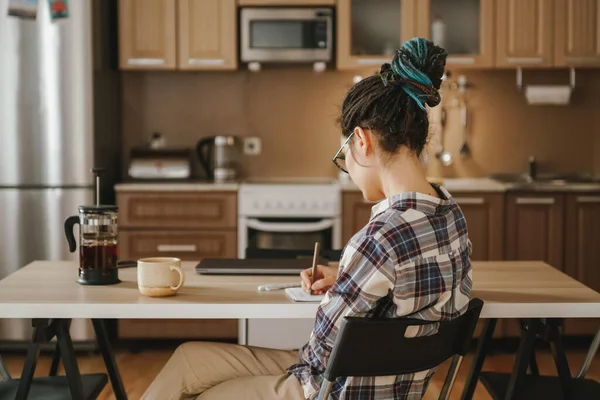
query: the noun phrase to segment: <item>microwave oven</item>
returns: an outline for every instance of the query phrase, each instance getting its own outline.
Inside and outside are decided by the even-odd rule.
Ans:
[[[332,59],[333,37],[333,8],[269,7],[242,7],[240,13],[240,57],[242,62],[328,62]]]

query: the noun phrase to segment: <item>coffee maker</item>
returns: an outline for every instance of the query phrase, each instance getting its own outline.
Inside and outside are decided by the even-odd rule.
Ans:
[[[217,182],[221,182],[234,181],[239,178],[240,174],[241,147],[239,138],[235,136],[214,136],[209,138],[201,139],[196,146],[196,151],[201,165],[205,171],[208,179]]]
[[[71,252],[75,252],[77,245],[73,231],[75,223],[80,225],[79,246],[79,258],[80,262],[77,282],[83,285],[109,285],[119,283],[118,272],[118,244],[117,235],[118,231],[117,216],[117,205],[100,205],[100,173],[104,170],[99,168],[93,168],[91,172],[95,174],[96,186],[96,205],[82,205],[78,207],[79,215],[68,217],[65,221],[64,226],[66,238]]]

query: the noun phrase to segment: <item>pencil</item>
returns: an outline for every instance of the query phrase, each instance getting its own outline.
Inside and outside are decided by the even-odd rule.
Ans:
[[[312,295],[313,294],[312,285],[315,281],[315,277],[316,275],[319,256],[320,247],[320,243],[316,242],[315,244],[313,260],[312,266],[311,283],[310,294]]]

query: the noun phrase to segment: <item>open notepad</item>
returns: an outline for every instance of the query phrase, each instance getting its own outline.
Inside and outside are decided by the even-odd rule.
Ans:
[[[325,295],[311,295],[305,291],[301,288],[286,288],[285,291],[286,295],[291,299],[296,302],[321,302]]]

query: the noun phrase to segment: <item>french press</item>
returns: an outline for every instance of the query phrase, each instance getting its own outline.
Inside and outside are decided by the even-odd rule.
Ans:
[[[80,230],[79,261],[80,259],[78,283],[85,285],[107,285],[119,283],[118,272],[117,212],[118,208],[114,205],[100,205],[100,173],[104,170],[99,168],[93,168],[91,172],[95,174],[96,188],[96,205],[83,205],[78,207],[79,215],[67,217],[64,225],[65,233],[70,252],[75,252],[77,246],[73,231],[75,224],[80,224]]]

